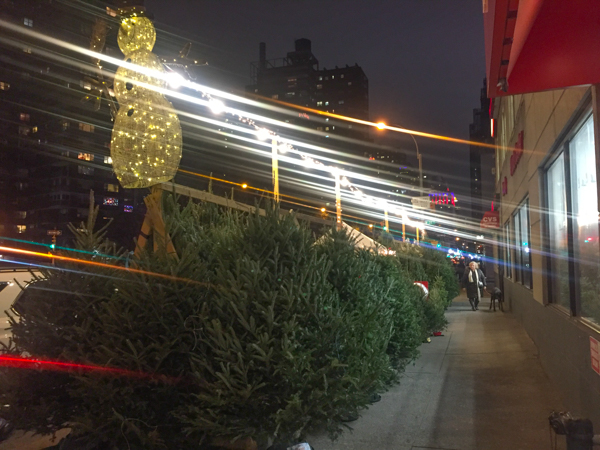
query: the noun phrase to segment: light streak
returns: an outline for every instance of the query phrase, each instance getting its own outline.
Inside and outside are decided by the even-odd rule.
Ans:
[[[170,280],[207,286],[210,284],[170,275],[147,271],[139,269],[130,268],[104,263],[93,261],[85,260],[59,255],[55,255],[8,247],[0,246],[0,250],[1,251],[23,255],[40,257],[79,264],[83,264],[114,270],[120,270],[128,272],[151,276]]]
[[[61,372],[74,373],[83,372],[119,376],[131,378],[148,379],[171,383],[179,381],[177,378],[159,374],[152,374],[143,372],[104,366],[88,364],[84,364],[60,361],[56,361],[37,358],[27,358],[15,356],[0,355],[0,366],[33,370],[48,370]]]

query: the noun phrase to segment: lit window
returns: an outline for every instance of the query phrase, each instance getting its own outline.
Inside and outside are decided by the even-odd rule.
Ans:
[[[273,94],[275,95],[272,95],[273,100],[274,99],[278,99],[279,98],[278,94]]]
[[[112,164],[112,158],[109,156],[105,156],[104,159],[104,163],[107,164]]]
[[[103,205],[112,206],[118,206],[118,200],[117,198],[109,197],[104,197],[103,201]]]
[[[341,104],[344,104],[344,100],[341,100],[337,103]]]
[[[24,25],[29,27],[33,27],[33,19],[25,18],[24,19]]]
[[[29,122],[30,119],[30,115],[25,113],[20,113],[20,120],[22,121]]]
[[[109,192],[119,192],[119,186],[116,184],[105,183],[105,190]]]
[[[78,166],[78,173],[85,175],[93,175],[94,173],[94,168],[86,166]]]
[[[318,101],[317,104],[317,106],[322,106],[323,105],[323,101]]]
[[[84,80],[80,80],[80,86],[85,89],[87,90],[91,90],[92,87],[90,82]]]
[[[16,217],[20,219],[25,219],[27,216],[27,211],[17,211],[16,213]]]
[[[344,78],[345,76],[346,75],[342,74],[341,73],[340,78]]]
[[[117,17],[118,14],[117,11],[109,7],[106,7],[107,14],[112,17]]]
[[[295,78],[288,78],[288,82],[290,83],[294,83],[298,80]]]
[[[129,213],[133,212],[133,206],[129,205],[124,205],[124,212],[128,212]]]
[[[323,127],[317,127],[318,132],[319,131],[323,131]]]
[[[351,86],[352,84],[351,80],[349,83],[348,81],[348,86]]]
[[[0,90],[8,90],[10,88],[10,84],[5,82],[0,82]]]
[[[291,97],[295,96],[295,92],[287,92],[286,95],[286,97]]]
[[[61,125],[62,125],[63,131],[68,129],[70,125],[68,121],[63,121]]]
[[[328,131],[330,130],[330,127],[325,127],[325,130]]]
[[[25,225],[17,225],[17,233],[21,234],[26,232],[27,228],[27,226]]]
[[[33,133],[37,133],[38,129],[37,125],[36,127],[32,127],[32,128],[31,132]]]
[[[86,132],[94,132],[95,128],[94,125],[79,122],[79,129]]]
[[[79,153],[78,155],[78,159],[88,161],[93,161],[94,158],[92,154],[86,153]]]
[[[317,84],[317,89],[322,89],[323,87],[323,85],[321,84]]]
[[[29,47],[23,47],[23,52],[30,54],[32,53],[32,49]]]
[[[329,103],[327,100],[325,103],[326,106],[330,104]]]
[[[335,77],[335,75],[332,75],[331,79],[333,80]]]
[[[318,79],[320,80],[318,81],[321,81],[323,80],[323,77],[321,76],[320,75]]]
[[[28,136],[31,130],[30,127],[26,126],[20,126],[19,129],[19,134],[23,136]]]

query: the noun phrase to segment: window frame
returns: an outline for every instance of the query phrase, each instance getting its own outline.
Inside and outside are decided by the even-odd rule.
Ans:
[[[567,229],[567,240],[569,283],[569,306],[568,311],[572,317],[579,319],[584,323],[597,329],[599,325],[581,316],[581,305],[580,286],[578,282],[578,274],[579,270],[575,257],[574,225],[577,219],[573,216],[573,195],[571,162],[572,156],[571,143],[586,123],[591,118],[595,127],[597,127],[597,120],[591,107],[587,104],[565,127],[565,132],[557,141],[558,143],[550,154],[540,166],[543,177],[542,183],[543,189],[541,198],[543,202],[543,220],[542,220],[544,239],[543,243],[545,276],[544,277],[544,286],[548,294],[548,304],[564,309],[564,307],[556,302],[552,292],[551,249],[549,239],[550,230],[549,197],[549,186],[548,175],[549,169],[563,155],[563,174],[565,186]],[[595,142],[596,167],[599,163],[598,146],[599,142]],[[600,242],[595,243],[600,247]],[[600,194],[597,201],[600,202]],[[600,205],[596,205],[599,211]]]

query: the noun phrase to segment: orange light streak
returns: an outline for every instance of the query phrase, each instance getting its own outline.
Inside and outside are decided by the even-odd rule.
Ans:
[[[50,259],[55,259],[61,261],[70,262],[80,264],[85,264],[115,270],[119,270],[172,280],[201,285],[209,285],[205,283],[189,279],[138,269],[130,268],[92,261],[69,257],[26,250],[8,247],[0,246],[0,251],[13,253],[30,256],[35,256]]]

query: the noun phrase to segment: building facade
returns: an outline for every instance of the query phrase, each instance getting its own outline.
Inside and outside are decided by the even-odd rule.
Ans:
[[[493,149],[483,147],[475,145],[470,145],[469,150],[471,207],[472,217],[476,223],[480,222],[485,212],[491,210],[491,202],[493,201],[495,192],[495,153]],[[487,96],[486,80],[480,92],[480,107],[473,110],[473,121],[469,127],[469,131],[470,141],[485,143],[490,144],[493,142],[492,135],[492,122],[490,118],[490,109],[491,101]]]
[[[600,339],[600,247],[598,227],[598,180],[600,147],[598,85],[494,98],[494,116],[497,120],[496,182],[497,192],[501,199],[499,241],[494,254],[500,261],[496,276],[510,310],[517,316],[539,349],[539,357],[549,376],[562,389],[565,406],[575,414],[590,418],[596,425],[600,423],[600,368],[598,364],[597,343]]]
[[[369,121],[369,90],[368,79],[363,70],[358,64],[332,69],[320,68],[318,59],[313,55],[311,40],[302,38],[295,41],[295,49],[284,58],[266,59],[266,43],[260,43],[259,61],[251,65],[253,83],[246,88],[248,92],[270,99],[300,106],[352,117]],[[364,140],[369,138],[369,128],[363,125],[353,124],[314,117],[309,114],[302,114],[289,121],[304,127],[322,132],[325,136],[334,135]]]
[[[57,230],[62,233],[57,239],[57,245],[69,245],[71,238],[67,225],[80,223],[88,217],[90,191],[94,191],[95,203],[100,206],[99,227],[111,219],[116,222],[109,230],[109,236],[122,245],[132,247],[132,238],[144,215],[142,191],[122,189],[113,173],[110,157],[110,141],[112,125],[106,97],[99,91],[94,62],[71,48],[53,45],[43,38],[47,36],[86,49],[90,48],[94,31],[102,20],[112,32],[101,51],[120,58],[116,42],[116,23],[103,2],[87,2],[84,8],[79,2],[53,2],[49,0],[4,0],[0,17],[17,28],[5,29],[0,61],[0,183],[2,190],[0,201],[0,234],[5,238],[48,244],[53,239],[48,233]]]

